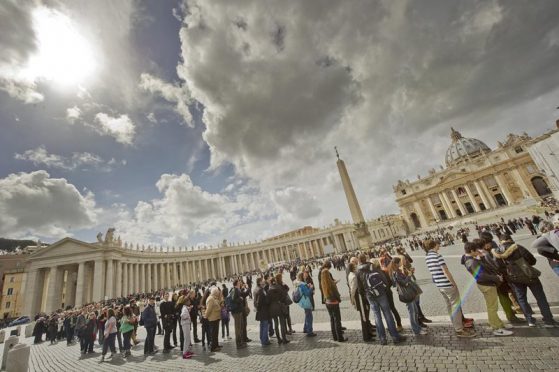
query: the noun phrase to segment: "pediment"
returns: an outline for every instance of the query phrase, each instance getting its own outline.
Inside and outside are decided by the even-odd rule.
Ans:
[[[449,173],[439,177],[438,182],[436,183],[440,184],[452,181],[461,177],[467,174],[469,172],[464,172],[457,171],[453,172],[449,172]]]
[[[68,237],[54,243],[47,247],[41,248],[32,253],[29,257],[32,260],[42,258],[40,259],[70,256],[77,256],[90,253],[102,252],[104,249],[94,244],[84,242]]]

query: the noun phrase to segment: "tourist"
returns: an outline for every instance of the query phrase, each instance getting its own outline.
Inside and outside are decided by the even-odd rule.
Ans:
[[[161,300],[159,296],[156,297],[155,306],[155,310],[157,318],[157,335],[163,335],[163,332],[161,324],[161,315],[160,308]]]
[[[209,289],[202,288],[204,294],[202,297],[198,315],[199,317],[199,321],[201,325],[202,339],[202,344],[203,350],[206,350],[206,341],[209,348],[210,346],[210,341],[211,337],[210,332],[210,325],[208,320],[206,316],[206,302],[210,294]]]
[[[524,322],[521,319],[517,317],[514,309],[513,308],[513,303],[519,308],[516,298],[512,290],[505,277],[506,276],[501,275],[502,281],[500,285],[497,286],[497,292],[500,303],[506,315],[508,321],[512,324],[520,324]],[[492,272],[499,274],[504,264],[504,261],[495,257],[491,254],[491,250],[494,248],[498,249],[498,245],[493,241],[493,236],[489,231],[485,231],[480,234],[482,249],[480,252],[482,255],[482,259],[485,265],[489,266]]]
[[[270,316],[273,321],[278,344],[286,344],[290,342],[287,338],[287,326],[286,321],[287,307],[286,300],[287,294],[282,284],[277,282],[277,277],[272,276],[269,280],[270,287],[269,285],[268,295]]]
[[[400,256],[405,268],[411,272],[411,279],[416,283],[416,278],[414,274],[416,269],[412,266],[413,260],[409,254],[405,250],[403,247],[396,248],[396,251]],[[416,304],[418,312],[418,317],[419,323],[422,328],[427,328],[426,323],[432,323],[432,321],[426,317],[422,311],[420,304],[420,295],[416,299]]]
[[[312,270],[311,268],[308,264],[307,267],[303,272],[303,275],[304,281],[308,284],[312,285],[313,290],[311,294],[310,299],[312,307],[313,312],[315,308],[314,295],[314,282],[312,278]]]
[[[229,325],[230,321],[230,315],[229,311],[226,306],[222,306],[221,311],[221,327],[222,339],[227,341],[230,337]],[[223,298],[227,297],[223,295],[223,290],[222,292],[222,298]]]
[[[116,354],[115,342],[117,331],[117,321],[115,315],[114,309],[111,308],[106,311],[106,320],[104,326],[104,339],[102,351],[101,362],[105,361],[105,355],[110,347],[111,352],[110,359]]]
[[[386,249],[382,248],[379,253],[379,262],[382,270],[385,272],[389,282],[389,286],[386,291],[387,298],[392,312],[395,319],[397,325],[397,329],[399,332],[403,331],[400,315],[395,306],[394,298],[392,288],[394,285],[389,273],[389,268],[392,258]]]
[[[559,244],[559,215],[553,215],[552,222],[544,221],[540,223],[540,230],[543,234],[533,242],[531,246],[532,248],[537,250],[539,254],[548,259],[549,264],[554,273],[559,276],[559,250],[558,252]]]
[[[283,281],[283,276],[280,271],[276,276],[276,283],[277,283],[283,286],[285,293],[286,299],[285,297],[285,302],[287,306],[287,307],[283,308],[286,309],[285,320],[286,318],[286,324],[288,329],[286,335],[291,335],[296,332],[292,329],[292,325],[290,313],[290,306],[292,303],[292,301],[289,296],[289,287]]]
[[[417,298],[421,293],[420,289],[411,277],[412,273],[404,267],[403,262],[400,257],[394,257],[390,263],[389,272],[390,276],[394,283],[398,288],[398,292],[400,296],[400,300],[406,304],[409,314],[411,327],[414,334],[419,335],[427,335],[427,330],[422,328],[419,323],[419,319],[417,307]],[[408,291],[414,295],[404,299],[401,294],[402,291]]]
[[[368,258],[366,254],[362,253],[356,259],[358,265],[355,267],[357,288],[354,295],[355,307],[360,314],[361,326],[363,341],[368,342],[374,341],[375,331],[373,326],[370,321],[370,304],[366,296],[366,281],[367,277],[370,273],[370,263],[366,262]],[[354,266],[355,262],[353,262]]]
[[[157,318],[155,314],[155,301],[153,297],[149,297],[149,302],[142,312],[141,319],[147,333],[144,346],[144,356],[151,355],[157,353],[154,343],[156,328]]]
[[[201,298],[199,292],[199,287],[195,285],[195,288],[190,291],[190,296],[191,304],[190,315],[192,326],[192,331],[195,343],[199,343],[202,341],[198,337],[197,329],[197,324],[198,314],[200,303]]]
[[[556,323],[553,318],[543,287],[539,279],[540,272],[533,267],[536,262],[536,258],[524,247],[514,242],[510,235],[500,235],[501,250],[492,249],[492,253],[496,258],[503,259],[506,265],[503,271],[516,293],[519,304],[529,325],[533,327],[536,324],[531,307],[528,302],[527,295],[527,289],[529,288],[536,300],[542,315],[545,327],[555,327]]]
[[[397,329],[391,309],[388,301],[387,292],[389,289],[390,283],[386,274],[381,268],[379,260],[373,259],[368,273],[365,279],[365,292],[368,301],[373,310],[376,326],[376,331],[379,337],[381,345],[387,345],[387,341],[385,329],[382,317],[384,315],[388,330],[394,343],[397,344],[403,342],[406,338],[400,335]]]
[[[330,317],[331,330],[334,341],[345,342],[348,340],[343,334],[341,319],[340,309],[339,305],[341,301],[341,297],[338,290],[337,285],[332,276],[329,270],[330,270],[332,266],[330,260],[325,260],[320,275],[320,287],[323,293],[326,306]]]
[[[181,326],[184,338],[182,351],[183,359],[189,359],[193,357],[192,348],[192,342],[190,332],[191,321],[190,312],[192,306],[191,301],[192,297],[191,290],[184,295],[184,301],[180,297],[178,303],[181,303],[182,305],[180,316],[180,326]]]
[[[465,255],[464,264],[466,268],[474,278],[478,288],[483,295],[486,305],[488,316],[488,322],[492,329],[495,336],[508,336],[514,333],[506,329],[504,324],[498,316],[498,296],[496,288],[500,286],[503,281],[502,277],[492,270],[490,266],[485,263],[480,252],[484,243],[481,239],[474,239],[474,241],[465,243],[464,249]]]
[[[81,354],[90,353],[94,353],[93,349],[94,341],[97,331],[97,322],[95,313],[91,312],[88,317],[88,320],[85,326],[84,331],[84,347]]]
[[[170,340],[171,334],[174,321],[175,312],[173,303],[169,299],[170,294],[165,293],[164,299],[160,305],[161,319],[164,332],[163,353],[167,353],[175,347],[171,347]]]
[[[243,295],[244,296],[248,295],[241,290],[242,280],[236,278],[233,283],[233,287],[229,295],[230,296],[230,310],[234,320],[235,326],[235,338],[237,350],[238,349],[246,348],[247,344],[246,341],[247,337],[245,333],[246,331],[246,323],[245,325],[246,318],[243,313],[245,304]]]
[[[211,344],[209,344],[211,352],[220,351],[222,346],[218,345],[219,327],[219,322],[221,318],[221,310],[222,304],[219,287],[212,287],[211,292],[206,301],[206,305],[205,316],[209,322],[210,336]]]
[[[463,320],[464,318],[461,306],[461,300],[457,285],[445,262],[443,257],[439,254],[440,244],[434,240],[428,239],[423,242],[423,247],[426,253],[426,263],[434,284],[442,295],[446,303],[448,312],[457,336],[460,337],[470,338],[476,336],[475,332],[468,329],[473,326],[473,321],[467,320],[464,324]]]
[[[80,350],[83,354],[85,351],[84,347],[85,345],[85,332],[86,324],[88,320],[87,317],[87,313],[86,309],[83,309],[78,316],[76,320],[76,325],[75,327],[76,331],[80,344]]]
[[[126,305],[123,310],[123,314],[120,320],[120,330],[122,334],[123,340],[123,344],[124,356],[125,358],[131,355],[131,338],[134,328],[134,324],[136,324],[137,320],[130,307],[131,306]]]
[[[266,283],[264,279],[259,276],[256,280],[256,288],[253,295],[254,301],[254,305],[256,313],[255,318],[259,323],[259,336],[260,342],[262,346],[267,346],[271,344],[269,338],[268,331],[269,333],[270,312],[270,308],[268,296],[266,289],[265,290]]]
[[[312,284],[308,284],[304,279],[304,273],[300,272],[297,276],[297,280],[295,284],[300,292],[301,293],[301,297],[298,304],[304,311],[305,316],[304,321],[304,326],[303,331],[307,337],[314,337],[317,335],[313,331],[313,312],[311,300],[312,294],[314,290]]]

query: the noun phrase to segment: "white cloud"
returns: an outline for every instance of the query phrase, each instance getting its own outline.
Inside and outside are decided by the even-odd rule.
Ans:
[[[188,105],[192,102],[187,87],[182,87],[165,82],[162,80],[147,73],[141,73],[139,86],[143,89],[151,93],[159,95],[167,101],[176,104],[175,108],[176,112],[180,114],[188,126],[193,127],[194,125]]]
[[[15,153],[14,158],[18,160],[30,161],[37,166],[44,166],[48,168],[55,168],[67,170],[76,170],[74,169],[88,170],[111,171],[116,164],[118,162],[113,158],[107,162],[98,155],[87,152],[74,152],[71,156],[67,157],[60,155],[49,153],[43,145],[36,148],[28,150],[22,153]],[[126,163],[124,159],[121,164],[125,165]]]
[[[110,135],[115,138],[117,142],[130,145],[133,141],[136,132],[135,125],[127,115],[122,115],[114,117],[102,112],[95,115],[95,122],[100,125],[97,127],[102,134]]]
[[[11,174],[4,178],[0,179],[0,236],[12,237],[16,238],[21,236],[36,235],[57,238],[61,238],[68,235],[70,230],[90,227],[96,223],[97,212],[93,193],[89,192],[82,194],[64,178],[51,178],[47,172],[42,170],[37,172]]]
[[[497,117],[497,112],[508,112],[510,107],[546,94],[550,96],[559,83],[559,75],[554,73],[559,62],[559,45],[548,42],[557,24],[553,20],[559,13],[559,3],[550,1],[527,7],[519,3],[485,2],[438,2],[436,13],[428,6],[411,2],[352,2],[351,7],[342,2],[297,1],[242,3],[190,0],[181,27],[182,61],[177,68],[185,96],[203,105],[204,138],[210,148],[212,169],[226,163],[234,164],[237,176],[254,180],[261,195],[271,195],[280,211],[302,224],[306,213],[314,214],[313,198],[305,199],[306,207],[292,206],[304,195],[312,195],[323,211],[314,219],[315,224],[327,224],[335,218],[347,219],[349,214],[335,165],[333,146],[338,144],[347,163],[358,197],[368,218],[396,210],[392,188],[399,178],[412,178],[443,161],[445,148],[451,143],[448,136],[450,123],[457,126],[467,135],[494,141],[508,131],[524,131],[528,126],[517,121],[511,126],[512,114],[505,119]],[[530,55],[533,63],[525,64],[525,55]],[[548,126],[542,122],[537,128]]]
[[[157,123],[157,119],[154,113],[152,112],[151,112],[145,117],[147,118],[149,122],[156,124]]]
[[[272,194],[272,199],[276,202],[282,211],[296,218],[296,220],[303,220],[318,216],[321,211],[319,204],[315,196],[310,195],[310,193],[303,189],[298,187],[287,187],[283,189],[277,190]]]
[[[66,112],[66,117],[67,121],[71,124],[73,124],[79,119],[80,119],[82,113],[80,108],[78,106],[74,106],[72,107],[67,109]]]

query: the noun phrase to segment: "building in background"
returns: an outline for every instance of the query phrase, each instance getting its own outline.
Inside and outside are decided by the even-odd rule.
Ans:
[[[465,138],[457,131],[451,128],[451,143],[446,153],[445,166],[438,170],[432,168],[426,177],[417,176],[415,181],[400,180],[393,188],[401,214],[411,231],[430,227],[442,222],[460,219],[464,217],[490,213],[495,210],[532,204],[552,194],[548,177],[534,161],[529,150],[533,146],[557,133],[556,129],[536,138],[532,138],[525,133],[520,135],[509,134],[504,142],[498,142],[497,149],[491,149],[483,142],[474,138]]]
[[[22,289],[22,284],[24,276],[24,272],[23,268],[5,271],[3,274],[3,285],[0,300],[0,315],[2,319],[15,318],[21,316],[23,303],[22,296],[23,296]]]
[[[549,183],[549,187],[555,199],[559,200],[559,133],[555,132],[548,137],[530,146],[529,151],[540,172],[546,175]],[[557,120],[556,125],[559,129],[559,120]]]

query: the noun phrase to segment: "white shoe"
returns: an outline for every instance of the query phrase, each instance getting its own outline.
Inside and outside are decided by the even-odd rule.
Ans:
[[[513,334],[513,332],[502,328],[503,329],[498,329],[493,331],[493,335],[496,336],[509,336]]]
[[[425,329],[421,329],[419,335],[427,335],[428,333],[429,332]]]

